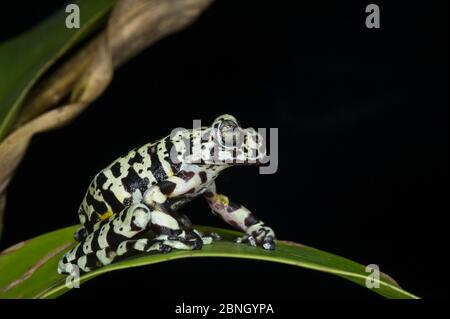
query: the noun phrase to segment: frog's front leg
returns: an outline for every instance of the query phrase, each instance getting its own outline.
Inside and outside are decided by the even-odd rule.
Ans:
[[[171,198],[177,198],[193,194],[201,183],[201,178],[198,174],[192,173],[182,172],[179,175],[175,175],[168,178],[159,184],[151,187],[143,194],[143,202],[149,205],[163,205]],[[182,240],[195,241],[197,242],[197,249],[200,249],[203,244],[209,244],[216,240],[220,240],[220,236],[216,233],[212,232],[201,232],[192,228],[192,224],[187,216],[173,212],[169,214],[178,220],[181,229],[184,230],[183,234],[179,236]]]
[[[214,213],[227,223],[237,229],[245,232],[246,235],[237,239],[238,244],[239,243],[247,242],[253,246],[260,245],[265,249],[270,250],[275,249],[275,232],[269,227],[264,225],[264,223],[253,215],[248,209],[243,206],[232,201],[225,195],[217,193],[213,184],[205,193],[205,197]]]

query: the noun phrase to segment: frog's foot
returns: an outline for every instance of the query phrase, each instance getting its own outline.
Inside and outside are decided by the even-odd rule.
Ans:
[[[261,246],[267,250],[275,250],[275,234],[271,228],[263,225],[254,225],[247,230],[248,234],[245,235],[236,239],[236,243],[248,243],[253,246]]]
[[[126,209],[105,222],[82,240],[71,250],[62,257],[58,266],[58,273],[71,273],[71,269],[77,269],[86,272],[110,264],[118,259],[144,252],[157,251],[163,253],[169,252],[173,249],[181,249],[186,250],[201,249],[203,245],[212,242],[212,237],[190,229],[183,230],[178,225],[176,220],[167,214],[142,204],[136,204]],[[153,226],[155,230],[150,237],[146,237],[145,232]],[[160,223],[152,223],[153,218]],[[163,233],[159,233],[162,229]]]
[[[121,243],[117,248],[116,252],[117,256],[122,257],[126,257],[138,254],[144,252],[149,252],[156,251],[162,253],[167,253],[171,252],[173,247],[173,243],[165,238],[165,236],[161,236],[153,239],[148,238],[144,238],[133,240],[127,240]]]
[[[197,250],[201,249],[203,245],[211,244],[215,240],[221,240],[220,236],[216,233],[212,232],[201,232],[194,229],[184,230],[178,234],[174,234],[167,236],[165,243],[176,249],[184,249]],[[161,239],[161,236],[157,237]]]
[[[203,245],[207,245],[213,243],[211,242],[221,240],[221,236],[217,233],[215,232],[206,231],[208,232],[202,232],[195,229],[193,231],[201,238]]]
[[[169,240],[180,243],[190,248],[180,248],[182,249],[186,249],[197,250],[201,249],[204,243],[202,238],[200,234],[194,230],[190,229],[187,229],[176,235],[172,235],[168,237],[168,241]]]
[[[116,250],[117,256],[124,257],[137,254],[141,252],[145,252],[158,251],[162,253],[168,253],[175,249],[186,250],[190,250],[199,249],[198,246],[199,246],[197,237],[191,238],[192,235],[190,233],[182,232],[179,236],[169,235],[160,235],[155,238],[151,239],[147,238],[143,238],[135,240],[128,240],[121,243]]]

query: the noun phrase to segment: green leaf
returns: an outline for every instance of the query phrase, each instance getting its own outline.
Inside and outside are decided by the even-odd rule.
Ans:
[[[80,29],[66,29],[65,21],[68,14],[63,8],[32,29],[10,40],[0,44],[0,141],[6,136],[14,122],[23,101],[30,89],[37,81],[61,56],[91,33],[102,24],[106,22],[106,17],[117,0],[80,0],[73,3],[78,4],[80,9]]]
[[[218,232],[224,239],[194,251],[176,250],[166,254],[145,254],[116,263],[85,274],[80,279],[81,284],[101,274],[119,269],[142,266],[181,258],[202,257],[223,257],[261,260],[287,264],[332,274],[345,278],[364,287],[368,273],[366,273],[363,265],[335,255],[296,243],[284,241],[277,241],[277,248],[273,251],[267,251],[261,248],[253,247],[246,244],[238,244],[233,242],[234,237],[243,235],[234,231],[198,226],[198,229]],[[70,290],[65,285],[65,276],[58,274],[56,270],[58,262],[63,253],[75,244],[71,238],[77,226],[73,226],[45,234],[28,241],[20,243],[1,253],[0,258],[0,298],[54,298]],[[386,275],[382,274],[379,283],[379,288],[372,288],[373,291],[387,298],[399,298],[412,299],[417,297],[399,287],[395,281]]]

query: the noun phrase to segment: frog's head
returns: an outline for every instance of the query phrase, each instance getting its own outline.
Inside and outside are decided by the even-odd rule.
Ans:
[[[232,115],[224,114],[215,119],[212,126],[203,130],[201,146],[199,150],[201,153],[201,159],[202,163],[211,165],[224,166],[242,165],[259,164],[261,159],[266,156],[266,150],[263,138],[254,128],[242,128],[236,118]]]

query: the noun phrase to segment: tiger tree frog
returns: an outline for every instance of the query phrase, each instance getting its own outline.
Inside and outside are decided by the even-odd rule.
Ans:
[[[209,244],[220,238],[218,234],[210,232],[202,232],[195,229],[187,216],[177,212],[177,209],[201,195],[206,199],[213,213],[233,227],[246,233],[245,236],[235,239],[239,243],[247,243],[253,246],[259,245],[268,250],[275,249],[275,236],[274,231],[251,213],[248,209],[216,191],[215,180],[222,171],[231,166],[257,164],[267,155],[263,137],[252,128],[244,129],[240,127],[237,120],[232,115],[222,115],[217,118],[210,127],[201,127],[188,130],[178,130],[155,143],[150,143],[134,149],[124,156],[117,159],[96,175],[90,185],[78,211],[78,216],[82,226],[76,231],[74,236],[78,244],[61,258],[57,272],[69,274],[74,265],[85,273],[126,257],[140,253],[154,251],[166,253],[174,249],[201,249],[202,245]]]

